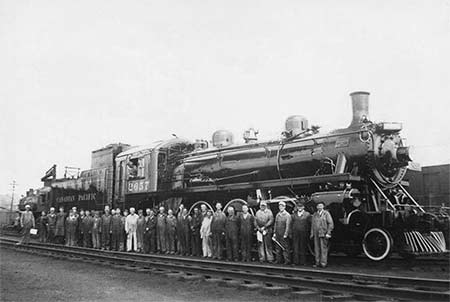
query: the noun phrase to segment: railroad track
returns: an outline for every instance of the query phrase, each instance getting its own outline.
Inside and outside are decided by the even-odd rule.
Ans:
[[[425,270],[440,271],[448,272],[450,269],[450,259],[448,254],[441,256],[419,256],[409,259],[405,259],[397,255],[392,256],[380,262],[375,262],[363,256],[353,256],[353,257],[341,254],[329,254],[329,263],[339,263],[343,265],[360,266],[376,268],[384,268],[388,269],[395,267],[406,269],[417,268]],[[15,231],[1,230],[0,235],[5,236],[18,237],[22,235]],[[34,236],[35,239],[39,237]]]
[[[51,256],[105,264],[155,274],[164,274],[186,280],[202,280],[249,289],[260,289],[274,293],[290,293],[299,297],[337,296],[348,298],[345,300],[357,300],[378,298],[416,301],[450,301],[450,280],[396,277],[392,276],[380,276],[303,268],[246,263],[215,261],[196,258],[149,254],[141,254],[96,250],[77,247],[69,247],[57,245],[33,243],[29,245],[16,245],[17,240],[9,238],[0,238],[0,244],[4,247]]]

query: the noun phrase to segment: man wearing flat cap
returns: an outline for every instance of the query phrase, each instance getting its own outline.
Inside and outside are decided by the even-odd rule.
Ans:
[[[318,211],[313,214],[312,221],[310,238],[314,240],[315,262],[314,267],[327,267],[327,262],[329,240],[331,237],[331,233],[334,227],[333,219],[328,211],[324,209],[325,204],[321,201],[319,201],[316,206],[317,210]]]
[[[277,215],[276,214],[274,233],[273,238],[276,244],[277,256],[277,263],[280,264],[284,263],[285,264],[290,264],[289,245],[288,237],[290,233],[291,220],[291,216],[286,210],[286,203],[283,201],[279,201],[279,211]]]
[[[255,217],[255,226],[257,230],[259,262],[274,262],[272,239],[272,225],[274,221],[273,213],[267,206],[267,202],[263,200],[260,203],[260,209],[256,212]]]
[[[304,201],[300,200],[297,204],[296,209],[292,215],[292,225],[291,229],[293,242],[293,248],[294,264],[299,265],[306,265],[306,255],[308,240],[308,236],[310,232],[311,216],[309,212],[305,210]]]
[[[30,205],[25,205],[25,212],[23,212],[20,218],[20,224],[22,228],[23,232],[23,237],[21,243],[24,244],[28,244],[30,240],[30,232],[31,228],[35,228],[35,220],[33,214],[30,210]]]

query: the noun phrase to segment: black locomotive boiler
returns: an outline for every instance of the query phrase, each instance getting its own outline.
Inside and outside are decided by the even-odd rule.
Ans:
[[[446,253],[447,248],[438,217],[426,211],[406,190],[407,184],[403,179],[410,161],[408,146],[404,145],[401,134],[402,124],[394,122],[372,122],[369,117],[369,92],[353,92],[352,97],[353,119],[348,127],[323,134],[318,131],[318,127],[310,126],[308,120],[300,116],[292,116],[287,119],[282,137],[271,141],[257,141],[254,129],[244,132],[244,144],[235,144],[233,136],[229,131],[222,130],[214,132],[211,147],[208,141],[194,141],[178,138],[156,142],[150,145],[134,147],[120,144],[114,144],[93,153],[96,159],[91,170],[83,171],[80,179],[47,180],[46,185],[57,191],[58,198],[48,198],[49,204],[70,206],[99,207],[106,205],[125,208],[132,206],[143,208],[164,204],[171,208],[176,208],[182,203],[190,208],[202,203],[212,207],[217,200],[228,206],[233,205],[239,210],[244,203],[254,208],[262,198],[272,204],[284,200],[293,208],[298,198],[304,198],[311,212],[317,200],[324,201],[332,214],[336,224],[332,239],[332,249],[354,255],[362,252],[369,258],[376,261],[383,260],[395,251],[403,255],[434,254]],[[87,196],[101,196],[101,200],[91,200],[90,204],[80,204]],[[96,182],[92,175],[99,175],[102,179]],[[91,180],[83,180],[83,176],[91,175]],[[89,190],[97,195],[86,195]]]

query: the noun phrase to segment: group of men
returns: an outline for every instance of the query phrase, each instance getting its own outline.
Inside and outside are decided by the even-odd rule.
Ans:
[[[111,210],[107,206],[102,214],[97,211],[78,211],[74,206],[67,216],[63,208],[59,208],[59,213],[55,213],[55,209],[51,207],[48,214],[43,212],[36,222],[41,241],[64,244],[71,246],[81,246],[107,250],[188,255],[235,261],[251,261],[251,249],[255,236],[258,244],[258,256],[260,262],[291,264],[291,246],[293,253],[293,264],[305,265],[309,239],[314,239],[315,267],[327,267],[328,244],[333,228],[333,220],[329,212],[325,210],[322,202],[317,203],[317,211],[312,215],[306,210],[303,202],[298,201],[292,214],[286,212],[286,204],[283,200],[278,203],[279,211],[275,217],[264,199],[260,204],[260,209],[253,216],[246,205],[242,205],[242,211],[238,213],[232,205],[228,207],[225,214],[222,208],[222,204],[218,202],[214,211],[203,204],[198,208],[194,208],[191,215],[182,204],[175,215],[172,209],[167,210],[162,205],[157,212],[149,207],[144,214],[142,209],[136,214],[135,208],[131,208],[122,215],[120,209]],[[35,223],[34,220],[23,226],[29,228],[34,227]]]
[[[292,247],[294,264],[299,265],[306,265],[306,257],[308,244],[310,239],[314,241],[314,248],[315,262],[314,267],[327,267],[327,262],[329,242],[334,227],[334,223],[330,213],[324,209],[324,203],[319,201],[316,205],[317,211],[311,215],[305,208],[304,203],[300,201],[296,205],[292,214],[289,214],[286,210],[286,204],[283,200],[278,203],[279,211],[274,219],[272,212],[268,207],[266,201],[261,201],[260,207],[255,216],[257,234],[259,261],[274,262],[273,247],[275,245],[276,257],[276,263],[291,264],[291,259],[290,252]]]

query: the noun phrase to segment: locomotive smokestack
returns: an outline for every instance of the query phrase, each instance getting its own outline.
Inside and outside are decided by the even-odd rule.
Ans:
[[[352,99],[352,106],[353,114],[352,121],[349,127],[349,128],[354,127],[360,125],[363,121],[368,120],[369,120],[369,98],[370,92],[358,91],[350,94],[350,95]]]

